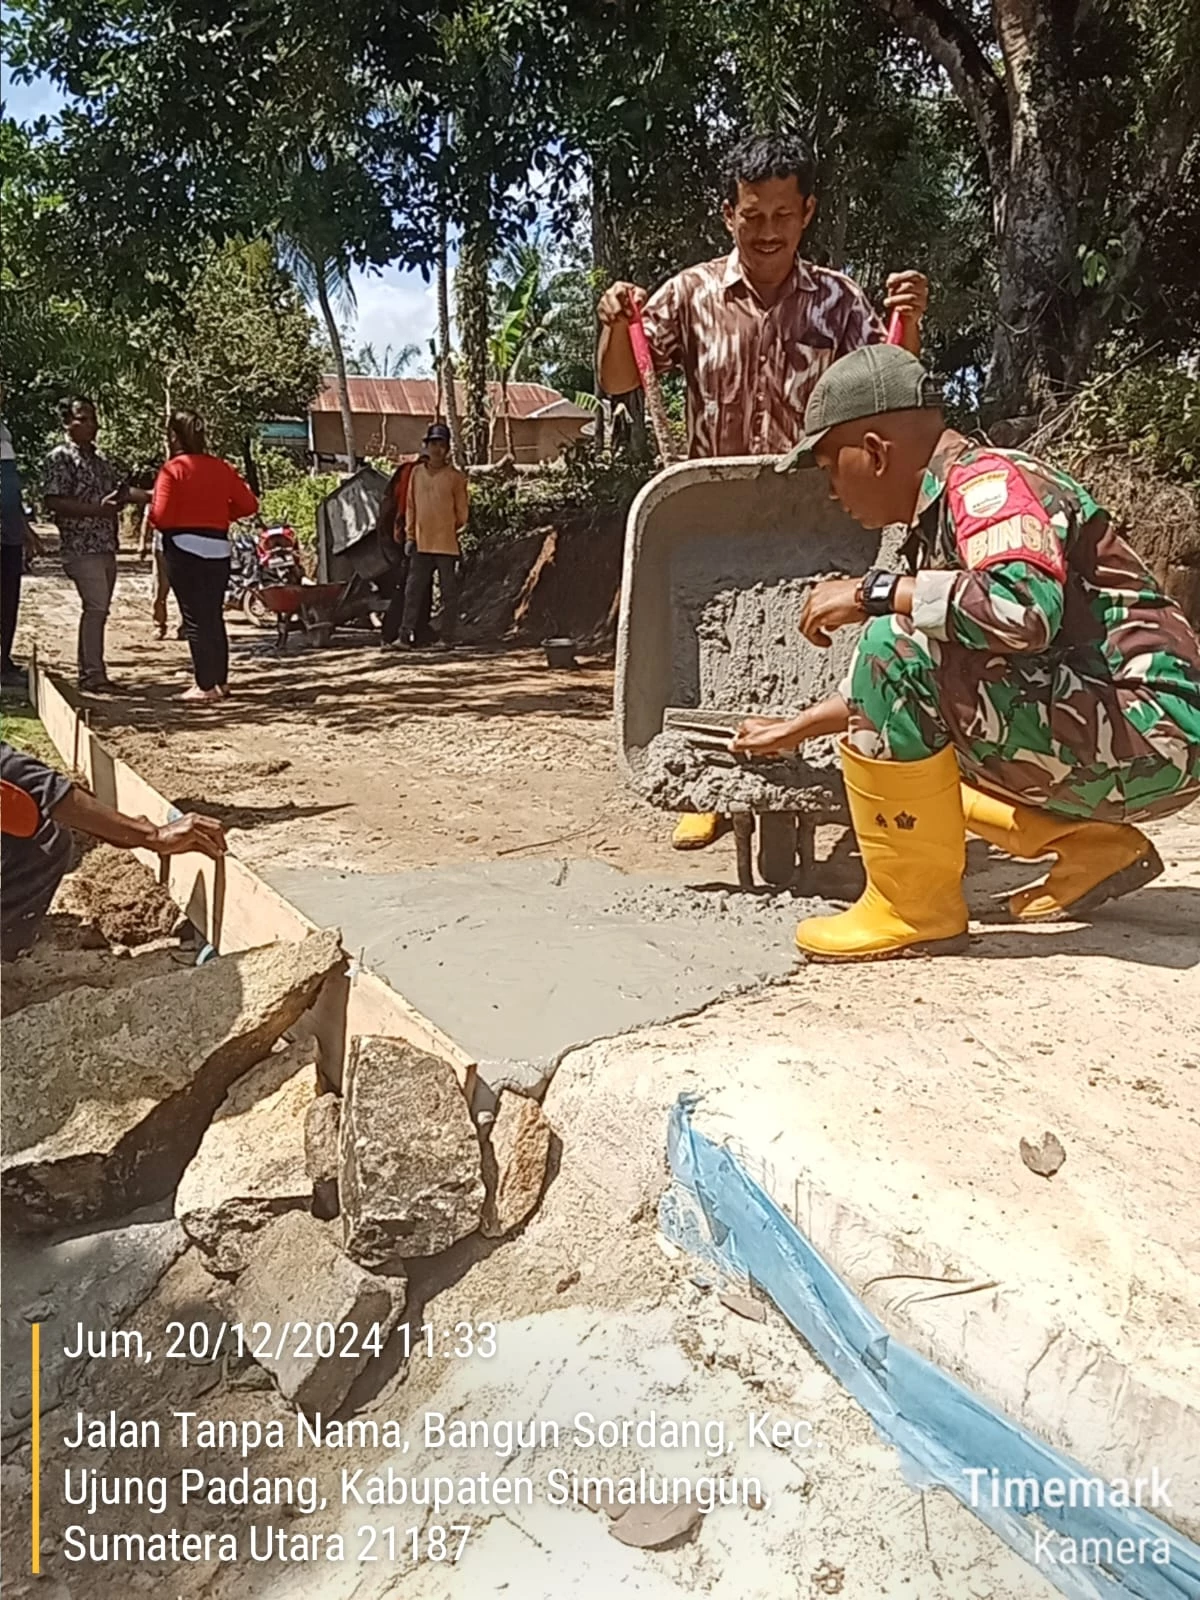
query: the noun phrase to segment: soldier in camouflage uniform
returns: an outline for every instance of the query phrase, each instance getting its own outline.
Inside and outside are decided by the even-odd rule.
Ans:
[[[809,598],[800,630],[818,645],[838,626],[866,621],[842,694],[788,722],[751,718],[733,745],[744,755],[775,753],[819,732],[842,732],[848,794],[868,873],[867,894],[850,912],[801,924],[797,943],[818,959],[852,959],[965,946],[966,910],[961,893],[964,826],[1019,858],[1056,857],[1047,880],[1013,896],[1017,916],[1077,915],[1149,881],[1163,869],[1153,846],[1131,821],[1173,813],[1200,794],[1200,646],[1178,607],[1162,591],[1086,490],[1067,475],[1021,452],[977,446],[943,426],[937,394],[917,360],[901,350],[878,346],[845,357],[819,382],[806,411],[806,437],[783,466],[814,456],[848,511],[869,527],[902,520],[911,525],[908,578],[884,572],[819,584]]]

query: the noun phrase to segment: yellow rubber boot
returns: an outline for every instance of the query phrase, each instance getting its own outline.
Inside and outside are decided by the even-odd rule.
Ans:
[[[1011,914],[1022,921],[1086,915],[1104,902],[1140,888],[1163,873],[1163,864],[1152,842],[1132,825],[1072,819],[996,797],[964,784],[962,791],[967,830],[1013,857],[1032,860],[1050,854],[1056,858],[1045,878],[1014,893],[1009,900]]]
[[[722,820],[717,814],[697,814],[687,813],[680,816],[672,837],[672,848],[679,850],[689,850],[702,849],[713,843],[722,831]]]
[[[841,758],[850,811],[867,877],[867,888],[853,907],[837,915],[807,919],[796,928],[796,946],[814,961],[862,961],[906,955],[962,953],[968,947],[968,912],[960,887],[965,864],[965,836],[959,769],[952,747],[917,762],[877,761],[860,756],[843,740]]]

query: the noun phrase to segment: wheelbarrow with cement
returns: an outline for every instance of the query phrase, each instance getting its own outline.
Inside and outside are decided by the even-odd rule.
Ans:
[[[285,652],[290,631],[298,626],[317,648],[327,646],[338,623],[346,619],[351,592],[356,586],[356,579],[343,583],[287,584],[265,586],[256,591],[264,607],[276,617],[276,651]]]
[[[814,468],[780,476],[773,458],[730,458],[684,462],[668,467],[643,488],[628,514],[618,629],[615,704],[619,759],[629,783],[644,799],[668,812],[715,812],[732,819],[737,842],[739,883],[752,887],[756,831],[758,875],[773,885],[799,884],[812,868],[814,828],[821,822],[846,822],[844,790],[832,740],[815,741],[794,757],[748,762],[727,752],[732,731],[746,714],[789,715],[835,691],[849,665],[858,630],[841,629],[827,651],[808,645],[797,628],[807,590],[822,577],[860,575],[874,565],[894,565],[896,541],[858,527],[830,498],[824,477]]]

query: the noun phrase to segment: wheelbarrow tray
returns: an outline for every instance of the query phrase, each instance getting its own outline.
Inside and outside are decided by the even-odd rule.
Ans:
[[[347,586],[343,584],[291,584],[266,586],[257,591],[265,607],[276,615],[289,616],[308,610],[318,614],[324,611],[331,613],[340,603]]]
[[[708,713],[788,715],[835,692],[849,666],[859,629],[842,629],[826,651],[809,645],[797,631],[805,594],[820,577],[860,575],[874,565],[894,565],[900,539],[861,529],[830,499],[825,478],[814,467],[781,476],[773,458],[716,458],[671,465],[646,485],[632,505],[627,522],[617,641],[615,703],[618,757],[628,781],[643,798],[663,809],[747,813],[793,812],[813,820],[845,820],[844,795],[832,740],[813,741],[798,757],[736,763],[680,722],[680,707]],[[663,730],[668,707],[675,725]]]

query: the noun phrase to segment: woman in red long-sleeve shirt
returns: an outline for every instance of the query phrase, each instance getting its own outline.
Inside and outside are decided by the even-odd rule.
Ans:
[[[151,523],[161,532],[169,583],[178,602],[193,663],[195,683],[182,697],[188,702],[212,702],[228,695],[228,645],[223,608],[230,571],[231,546],[228,536],[230,522],[253,515],[258,510],[258,499],[236,471],[225,461],[207,453],[204,423],[195,413],[175,413],[167,426],[170,457],[156,479],[150,514]]]

